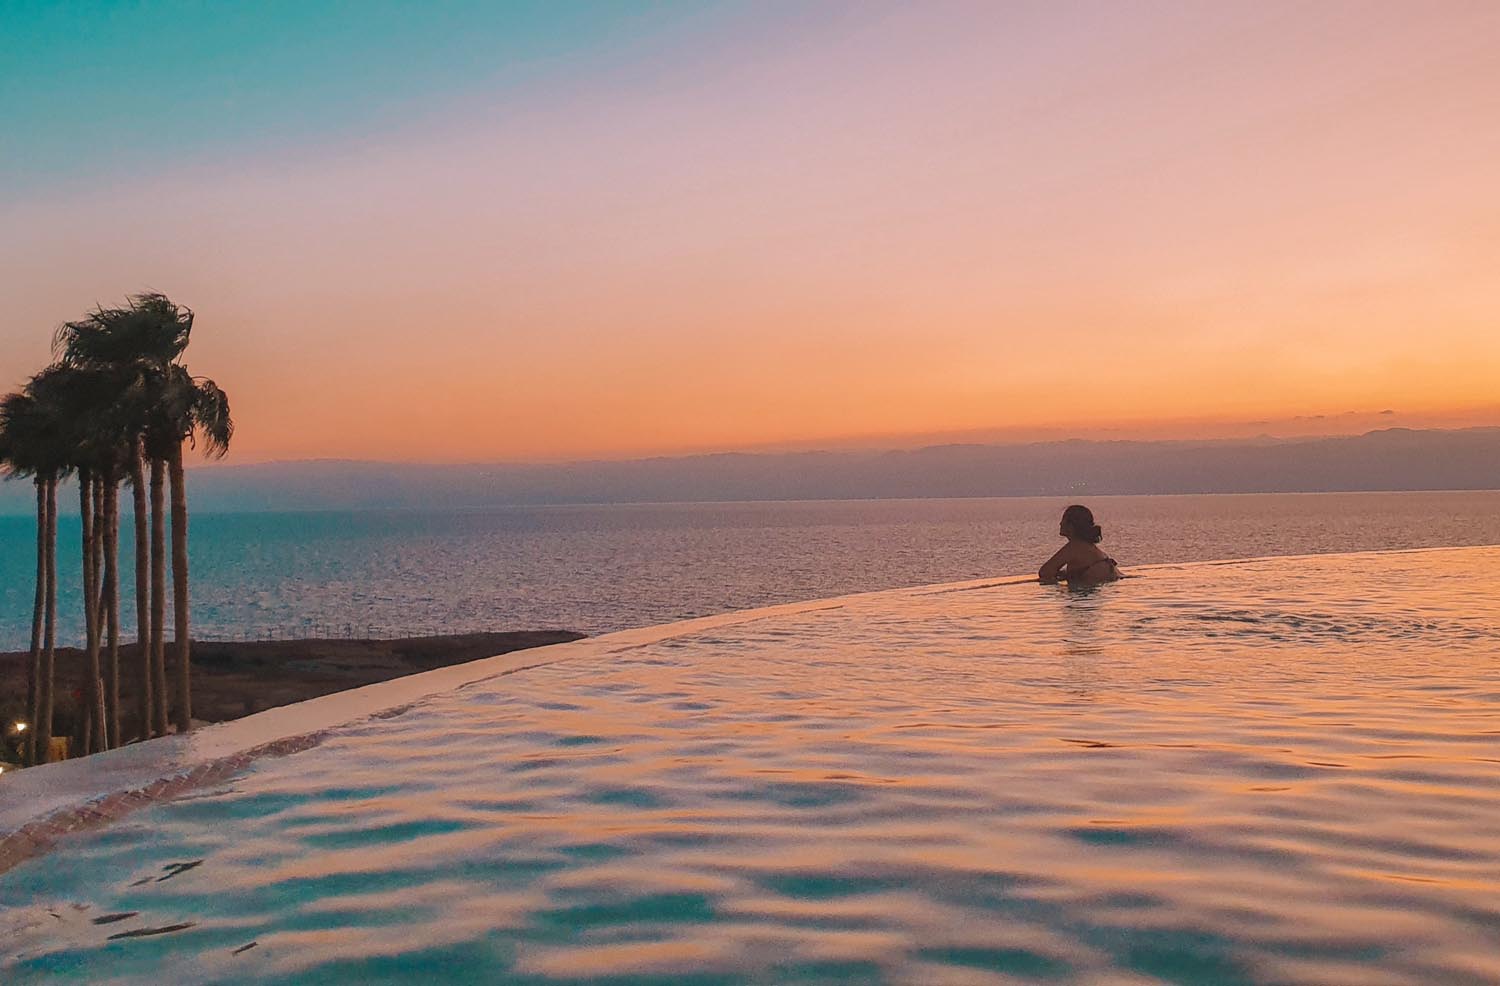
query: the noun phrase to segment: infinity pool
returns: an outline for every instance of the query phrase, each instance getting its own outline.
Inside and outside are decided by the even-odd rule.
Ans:
[[[881,593],[606,637],[534,652],[547,665],[487,678],[324,730],[197,787],[69,836],[0,875],[0,981],[29,983],[538,983],[1285,984],[1487,984],[1500,983],[1500,547],[1164,567],[1087,593],[1008,581]]]

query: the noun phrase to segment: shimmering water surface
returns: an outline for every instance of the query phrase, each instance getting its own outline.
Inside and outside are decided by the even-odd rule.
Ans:
[[[1056,524],[1067,498],[992,499],[660,504],[506,508],[494,510],[193,515],[191,544],[195,633],[206,639],[326,636],[392,636],[561,627],[592,634],[741,609],[880,589],[1032,571],[1057,547]],[[1105,527],[1107,548],[1125,565],[1276,555],[1500,543],[1500,492],[1475,492],[1086,497]],[[25,517],[0,517],[0,650],[24,650],[29,640],[34,562],[34,524]],[[65,642],[82,640],[76,520],[64,517],[60,529],[60,615]],[[125,634],[133,634],[133,575],[127,523],[122,571]]]
[[[1086,593],[1026,584],[879,594],[679,635],[603,657],[571,659],[435,696],[393,717],[344,725],[308,752],[259,762],[228,784],[147,809],[0,876],[0,978],[7,983],[849,983],[1308,984],[1496,984],[1500,967],[1500,548],[1245,562],[1161,569]]]

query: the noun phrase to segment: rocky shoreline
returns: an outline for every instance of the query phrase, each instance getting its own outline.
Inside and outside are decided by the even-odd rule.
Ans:
[[[580,639],[585,635],[568,630],[533,630],[381,639],[301,639],[245,641],[194,641],[191,654],[194,721],[219,722],[353,688],[505,653]],[[72,731],[84,683],[84,659],[78,648],[59,648],[56,653],[57,695],[54,735],[66,736]],[[19,718],[25,707],[28,652],[0,653],[0,715]],[[132,644],[121,647],[121,705],[126,735],[134,733],[136,647]]]

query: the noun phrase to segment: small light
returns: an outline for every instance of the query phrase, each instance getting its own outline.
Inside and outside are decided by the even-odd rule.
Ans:
[[[28,727],[28,723],[19,721],[14,724],[14,728],[17,733],[22,733],[26,731]]]

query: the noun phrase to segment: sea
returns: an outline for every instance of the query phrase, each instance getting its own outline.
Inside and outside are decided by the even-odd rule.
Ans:
[[[190,546],[193,635],[214,640],[403,636],[562,627],[593,634],[749,608],[865,591],[1031,572],[1059,545],[1057,522],[1067,497],[525,506],[467,510],[192,514]],[[1110,552],[1124,567],[1160,563],[1500,543],[1500,491],[1088,497]],[[0,652],[28,647],[34,594],[35,526],[31,517],[0,517]],[[60,644],[82,640],[77,519],[63,516],[59,536]],[[135,632],[129,513],[122,528],[122,622],[127,640]],[[1343,577],[1358,559],[1331,560]]]

